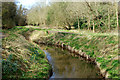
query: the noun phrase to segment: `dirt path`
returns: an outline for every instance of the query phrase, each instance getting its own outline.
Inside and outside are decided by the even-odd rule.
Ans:
[[[118,32],[116,31],[114,31],[106,33],[96,33],[98,32],[94,33],[92,31],[84,30],[69,30],[57,29],[53,29],[46,27],[42,27],[28,26],[24,26],[27,28],[41,29],[50,29],[52,30],[47,30],[51,33],[56,33],[60,32],[74,34],[78,34],[91,35],[100,36],[113,35],[118,36]]]

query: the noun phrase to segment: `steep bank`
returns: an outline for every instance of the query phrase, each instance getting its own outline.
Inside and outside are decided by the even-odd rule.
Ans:
[[[45,78],[45,79],[49,78],[51,67],[47,60],[44,52],[36,45],[35,45],[27,40],[29,40],[29,37],[32,31],[35,31],[32,29],[25,28],[19,27],[14,28],[9,30],[3,30],[3,32],[8,36],[6,37],[2,40],[2,71],[3,69],[2,74],[2,78],[4,79],[13,78],[11,79],[16,78],[14,79],[18,78],[22,78],[26,79],[37,78],[37,79],[41,78]]]
[[[58,46],[60,46],[69,50],[75,53],[77,54],[75,55],[80,55],[82,57],[86,58],[88,60],[94,61],[98,66],[99,67],[102,74],[105,78],[118,78],[119,74],[118,76],[118,36],[112,35],[104,35],[100,36],[96,35],[87,35],[81,34],[81,35],[69,33],[59,32],[58,33],[52,34],[52,35],[48,37],[42,38],[35,40],[35,42],[40,43],[50,44]]]
[[[7,65],[3,66],[6,71],[2,71],[5,72],[11,72],[14,74],[4,73],[3,72],[4,77],[9,77],[9,76],[13,77],[32,78],[37,78],[35,77],[41,78],[45,77],[44,78],[48,77],[48,71],[50,70],[48,62],[45,58],[45,57],[40,56],[38,57],[34,57],[35,55],[31,54],[32,53],[39,54],[37,53],[41,52],[41,54],[45,56],[45,54],[36,46],[29,42],[31,40],[33,40],[38,43],[52,44],[58,46],[60,46],[69,50],[73,52],[78,56],[80,56],[86,59],[97,63],[98,67],[99,67],[102,74],[107,78],[118,78],[118,37],[114,35],[89,35],[81,34],[64,33],[59,32],[59,33],[56,32],[52,34],[48,34],[47,35],[46,30],[37,30],[33,29],[23,28],[19,27],[21,28],[16,28],[8,31],[4,31],[4,33],[8,34],[6,38],[3,39],[3,50],[2,54],[3,58],[3,63],[5,60],[5,64],[9,64]],[[36,58],[40,58],[40,63],[38,62],[40,64],[37,64],[38,59]],[[11,55],[12,53],[13,58],[12,60],[10,53]],[[13,67],[12,69],[9,65],[12,65]],[[15,74],[15,73],[21,73],[16,75]],[[21,65],[24,66],[26,67],[21,67]],[[16,64],[20,66],[16,66]],[[45,65],[44,67],[41,65]],[[20,59],[23,58],[24,60]],[[30,65],[30,66],[29,68],[28,65]],[[34,67],[30,68],[32,66]],[[14,56],[15,53],[15,58]],[[45,59],[46,61],[43,60]],[[28,55],[32,55],[30,56]],[[20,65],[18,64],[20,63]],[[37,75],[38,73],[38,77]],[[33,55],[33,58],[32,56]],[[39,67],[36,67],[37,66]],[[38,69],[39,68],[41,69]],[[46,69],[43,69],[44,68]],[[12,70],[9,70],[10,69]],[[16,71],[13,71],[14,70]],[[25,71],[26,70],[28,71]],[[41,75],[43,76],[40,76]]]

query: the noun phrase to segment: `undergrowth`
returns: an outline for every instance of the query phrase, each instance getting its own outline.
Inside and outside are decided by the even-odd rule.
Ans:
[[[117,48],[118,42],[118,37],[114,35],[98,35],[100,36],[93,35],[79,34],[81,35],[77,34],[72,34],[61,32],[58,33],[47,38],[49,39],[46,41],[51,42],[54,44],[54,43],[60,41],[58,42],[62,42],[66,45],[68,45],[75,48],[75,49],[80,50],[84,52],[91,57],[95,58],[97,62],[98,62],[102,65],[100,65],[101,69],[105,69],[110,75],[109,74],[109,78],[118,78],[119,75],[118,74],[118,47]]]
[[[31,78],[48,78],[50,69],[51,69],[51,67],[48,62],[46,58],[45,54],[39,47],[34,45],[25,39],[25,34],[28,32],[33,31],[33,29],[26,28],[22,27],[18,28],[18,27],[13,28],[8,30],[2,30],[4,34],[9,35],[2,40],[3,44],[2,45],[3,49],[2,54],[3,59],[2,60],[2,71],[3,69],[2,75],[2,77],[3,79],[16,78],[14,79],[18,78],[22,78],[26,79]]]

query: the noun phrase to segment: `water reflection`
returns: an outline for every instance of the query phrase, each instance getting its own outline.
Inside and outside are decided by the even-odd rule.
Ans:
[[[43,50],[44,48],[45,55],[46,53],[47,58],[52,66],[53,70],[53,76],[52,74],[51,78],[98,78],[102,77],[98,75],[98,70],[96,66],[92,64],[88,63],[85,61],[83,61],[70,55],[71,54],[69,51],[65,50],[63,50],[60,48],[48,46],[40,45]]]

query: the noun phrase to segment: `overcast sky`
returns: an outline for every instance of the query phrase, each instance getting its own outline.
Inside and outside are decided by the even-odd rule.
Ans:
[[[22,4],[24,8],[25,7],[25,8],[28,8],[28,9],[31,8],[37,1],[41,1],[41,0],[18,0],[20,2],[18,5]],[[46,4],[48,4],[49,0],[46,0]],[[43,1],[43,0],[42,0]],[[44,1],[45,1],[45,0]]]

